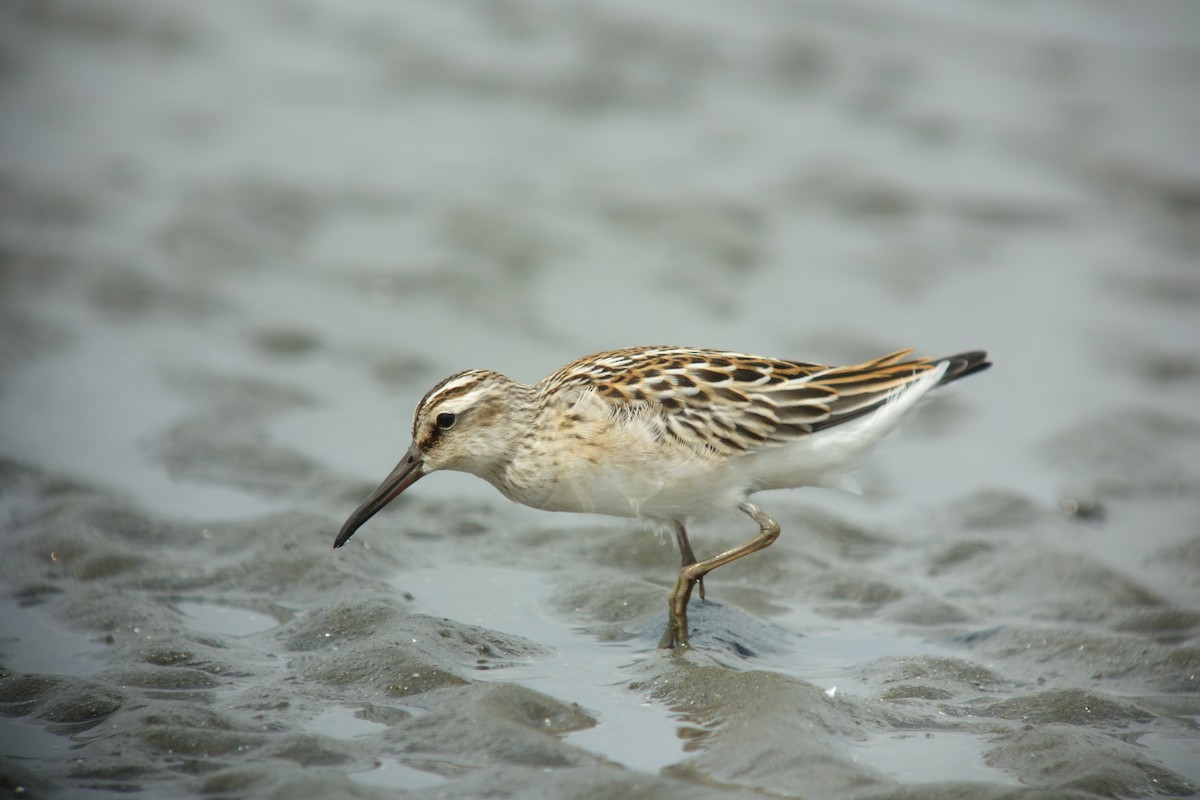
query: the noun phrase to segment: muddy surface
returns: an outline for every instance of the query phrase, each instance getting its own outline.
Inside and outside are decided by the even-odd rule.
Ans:
[[[1200,792],[1200,17],[1190,5],[1070,3],[1011,11],[988,3],[553,4],[540,2],[176,4],[107,0],[91,3],[13,2],[0,13],[0,703],[0,792],[24,797],[843,798],[1184,797]],[[932,355],[985,346],[997,366],[931,398],[857,475],[860,494],[810,489],[758,497],[784,530],[772,549],[715,572],[690,613],[694,648],[681,654],[655,651],[678,558],[672,542],[633,522],[520,509],[469,476],[430,476],[335,552],[338,525],[405,451],[411,407],[444,374],[482,365],[531,381],[587,351],[647,343],[681,343],[830,361],[866,358],[909,344]],[[694,528],[696,551],[711,554],[750,535],[737,515]]]

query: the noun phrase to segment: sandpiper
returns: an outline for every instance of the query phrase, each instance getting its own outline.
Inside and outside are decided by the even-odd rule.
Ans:
[[[673,528],[683,562],[668,599],[668,625],[658,645],[663,648],[688,646],[687,605],[694,586],[713,570],[772,544],[781,526],[748,499],[758,491],[826,484],[877,442],[931,389],[990,367],[985,351],[970,351],[942,358],[912,357],[908,348],[853,366],[833,366],[686,347],[651,346],[608,351],[580,358],[534,384],[524,384],[487,369],[461,372],[438,383],[419,402],[414,413],[412,445],[397,466],[345,522],[333,545],[340,548],[366,521],[423,476],[438,470],[461,470],[485,479],[511,500],[538,509],[634,517]],[[760,532],[746,542],[704,560],[695,558],[684,524],[737,508],[757,522]]]

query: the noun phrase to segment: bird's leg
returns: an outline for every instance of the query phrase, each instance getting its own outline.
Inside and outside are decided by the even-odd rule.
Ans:
[[[668,625],[658,646],[663,649],[688,646],[688,628],[686,616],[686,608],[693,585],[714,569],[769,546],[779,537],[780,525],[750,502],[744,502],[738,507],[760,525],[760,531],[755,537],[744,543],[704,561],[696,562],[682,567],[668,599],[669,614]]]
[[[702,576],[693,580],[684,578],[682,570],[698,562],[691,546],[684,526],[681,522],[675,521],[675,535],[681,558],[681,572],[671,594],[672,598],[679,592],[683,592],[682,610],[677,617],[670,615],[668,625],[659,644],[659,649],[671,649],[678,641],[686,645],[687,635],[686,608],[694,585],[698,584],[701,599],[705,599],[705,591]],[[681,588],[680,581],[685,581],[686,585]],[[682,636],[677,632],[682,631]]]
[[[691,548],[691,543],[688,539],[688,531],[683,527],[683,523],[676,521],[676,542],[679,547],[679,558],[684,562],[679,568],[679,575],[676,579],[676,584],[671,590],[671,600],[667,600],[667,630],[663,632],[659,644],[659,650],[669,650],[678,643],[688,644],[688,602],[691,598],[691,589],[697,582],[684,578],[683,571],[696,562],[696,554]],[[683,602],[677,605],[681,610],[676,613],[676,596],[683,593]],[[700,598],[704,599],[704,580],[700,577]]]
[[[669,596],[668,603],[669,613],[667,626],[658,645],[658,649],[672,649],[676,647],[686,647],[688,626],[686,614],[686,609],[695,581],[684,576],[685,567],[681,569],[680,573]]]
[[[678,546],[681,556],[681,567],[687,567],[697,562],[697,561],[689,541],[685,528],[682,523],[675,521],[675,534]],[[705,600],[705,591],[702,577],[698,579],[700,599]]]

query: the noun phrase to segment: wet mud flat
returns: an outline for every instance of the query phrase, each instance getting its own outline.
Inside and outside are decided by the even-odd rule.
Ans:
[[[1087,537],[1095,523],[1006,494],[965,498],[944,521],[927,524],[919,538],[856,526],[827,513],[793,508],[777,551],[713,575],[709,601],[694,606],[695,648],[678,654],[654,651],[676,555],[650,532],[616,526],[507,528],[508,509],[401,500],[403,517],[333,556],[329,517],[285,512],[231,524],[175,523],[144,513],[120,497],[7,462],[2,499],[8,535],[2,576],[8,601],[0,682],[5,785],[30,797],[104,796],[110,793],[269,796],[298,791],[329,796],[696,797],[1077,797],[1186,796],[1195,794],[1200,614],[1064,542]],[[1146,554],[1152,566],[1195,586],[1200,537]],[[348,498],[363,485],[335,484]]]
[[[0,8],[0,769],[0,794],[37,798],[189,797],[838,798],[1188,797],[1200,786],[1200,292],[1198,22],[1188,3],[1030,5],[1018,16],[992,2],[640,4],[267,2],[35,1]],[[628,521],[536,513],[509,505],[480,482],[428,477],[335,553],[336,529],[405,449],[410,408],[435,381],[458,369],[487,366],[530,381],[589,351],[672,342],[846,363],[912,344],[930,355],[985,346],[996,368],[921,408],[871,459],[861,500],[812,490],[758,496],[784,530],[771,549],[716,571],[690,610],[694,648],[677,654],[655,651],[678,558],[671,541]],[[692,530],[698,554],[716,552],[753,534],[739,514]]]

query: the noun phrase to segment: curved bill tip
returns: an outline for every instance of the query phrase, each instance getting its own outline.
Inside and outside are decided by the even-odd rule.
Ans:
[[[348,518],[336,536],[333,547],[341,548],[361,526],[425,474],[422,458],[414,445],[385,479]]]

